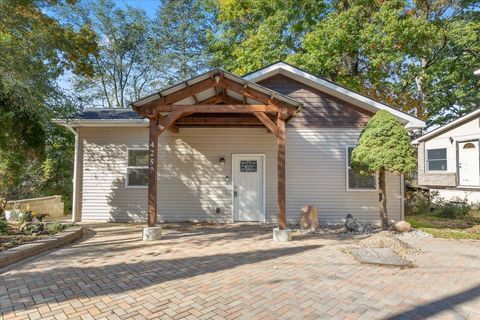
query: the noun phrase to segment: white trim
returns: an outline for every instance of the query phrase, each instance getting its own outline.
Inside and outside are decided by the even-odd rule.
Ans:
[[[148,172],[148,165],[146,166],[129,166],[128,162],[129,158],[129,152],[130,150],[135,151],[135,150],[140,151],[147,151],[147,154],[149,149],[148,148],[134,147],[127,147],[126,158],[126,171],[125,184],[125,188],[138,189],[144,189],[148,188],[148,180],[146,185],[129,185],[129,180],[128,171],[130,168],[135,169],[146,169]]]
[[[449,129],[458,125],[465,121],[465,122],[474,118],[477,116],[480,116],[480,108],[476,110],[457,119],[430,132],[412,141],[412,144],[419,144],[420,142],[428,140],[430,137],[435,136],[444,132],[448,131]]]
[[[346,191],[351,192],[377,192],[379,188],[378,181],[378,173],[374,174],[376,178],[376,185],[375,189],[354,188],[350,188],[349,185],[349,176],[348,174],[350,169],[348,155],[348,149],[353,147],[354,149],[355,145],[346,145],[345,150],[345,157],[346,187]]]
[[[78,156],[79,150],[79,133],[74,129],[70,127],[65,127],[74,134],[75,141],[74,150],[74,160],[73,177],[72,182],[73,186],[72,197],[72,222],[74,223],[80,221],[79,210],[78,202],[77,196],[78,198],[78,172],[79,154]]]
[[[425,127],[425,122],[415,117],[396,109],[382,103],[376,101],[346,88],[321,78],[315,76],[283,62],[279,62],[259,70],[245,76],[244,79],[256,82],[279,73],[286,75],[295,75],[301,78],[298,80],[308,80],[314,83],[319,90],[342,99],[363,108],[374,112],[380,110],[386,110],[405,122],[405,127],[408,129],[417,129]]]
[[[262,157],[262,167],[263,175],[262,179],[263,179],[262,185],[263,191],[263,223],[267,223],[266,202],[266,154],[248,154],[242,153],[243,154],[233,153],[231,156],[231,168],[232,174],[231,185],[232,215],[232,222],[235,222],[235,201],[234,196],[235,174],[235,158],[240,157],[247,157],[251,156]]]

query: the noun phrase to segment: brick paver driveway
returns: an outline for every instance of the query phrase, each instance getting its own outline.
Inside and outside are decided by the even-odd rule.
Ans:
[[[316,236],[305,237],[289,243],[274,243],[271,239],[271,228],[237,226],[167,229],[163,240],[155,243],[140,242],[141,226],[111,225],[94,226],[89,237],[81,242],[38,257],[0,272],[0,311],[4,318],[33,319],[45,318],[54,319],[283,319],[420,319],[427,318],[480,319],[480,242],[427,239],[408,240],[422,247],[426,252],[413,258],[417,269],[400,269],[360,265],[341,250],[353,244],[354,240],[327,239]]]

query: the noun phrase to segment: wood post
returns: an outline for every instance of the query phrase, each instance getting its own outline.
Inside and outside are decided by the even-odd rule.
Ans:
[[[277,161],[278,163],[277,167],[278,175],[278,226],[280,230],[286,230],[286,188],[285,165],[285,126],[286,110],[282,109],[278,112],[277,123],[278,130],[277,143],[277,149],[278,157]]]
[[[158,156],[158,139],[157,118],[151,118],[149,125],[149,150],[148,185],[148,227],[154,227],[157,222],[157,178]]]

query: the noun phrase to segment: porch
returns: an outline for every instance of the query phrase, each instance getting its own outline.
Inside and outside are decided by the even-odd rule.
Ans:
[[[148,182],[148,226],[143,233],[146,240],[155,240],[161,237],[161,230],[157,227],[158,189],[163,187],[158,184],[159,136],[167,130],[177,134],[182,127],[215,127],[219,128],[234,127],[248,127],[253,128],[264,127],[276,138],[277,164],[277,212],[278,232],[274,231],[274,239],[289,240],[289,235],[286,231],[286,180],[285,173],[286,123],[298,113],[301,104],[285,96],[221,70],[214,70],[140,100],[132,104],[133,109],[141,116],[149,119]],[[244,198],[237,198],[237,203],[245,205],[233,207],[238,217],[257,211],[262,211],[265,215],[265,154],[237,154],[232,156],[232,177],[236,179],[235,183],[243,179],[245,186]],[[239,197],[237,187],[234,183],[232,193],[234,198]],[[226,162],[224,156],[219,156],[219,163]],[[248,177],[246,173],[257,173]],[[255,189],[257,184],[263,187]]]

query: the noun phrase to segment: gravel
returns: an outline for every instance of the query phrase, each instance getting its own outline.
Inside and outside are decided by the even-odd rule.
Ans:
[[[329,225],[321,225],[317,228],[313,230],[306,229],[302,229],[299,225],[289,225],[290,229],[295,233],[306,234],[313,234],[332,235],[351,236],[358,235],[373,234],[378,232],[382,229],[379,226],[371,224],[367,224],[364,233],[358,232],[354,232],[347,230],[344,224],[331,224]]]
[[[430,234],[421,230],[416,229],[412,228],[409,232],[406,232],[396,235],[400,237],[417,238],[431,238],[434,236]]]
[[[409,254],[413,254],[421,252],[420,249],[412,246],[398,238],[394,231],[382,231],[362,240],[358,243],[361,247],[368,248],[387,248],[391,250],[397,254],[404,257]]]

